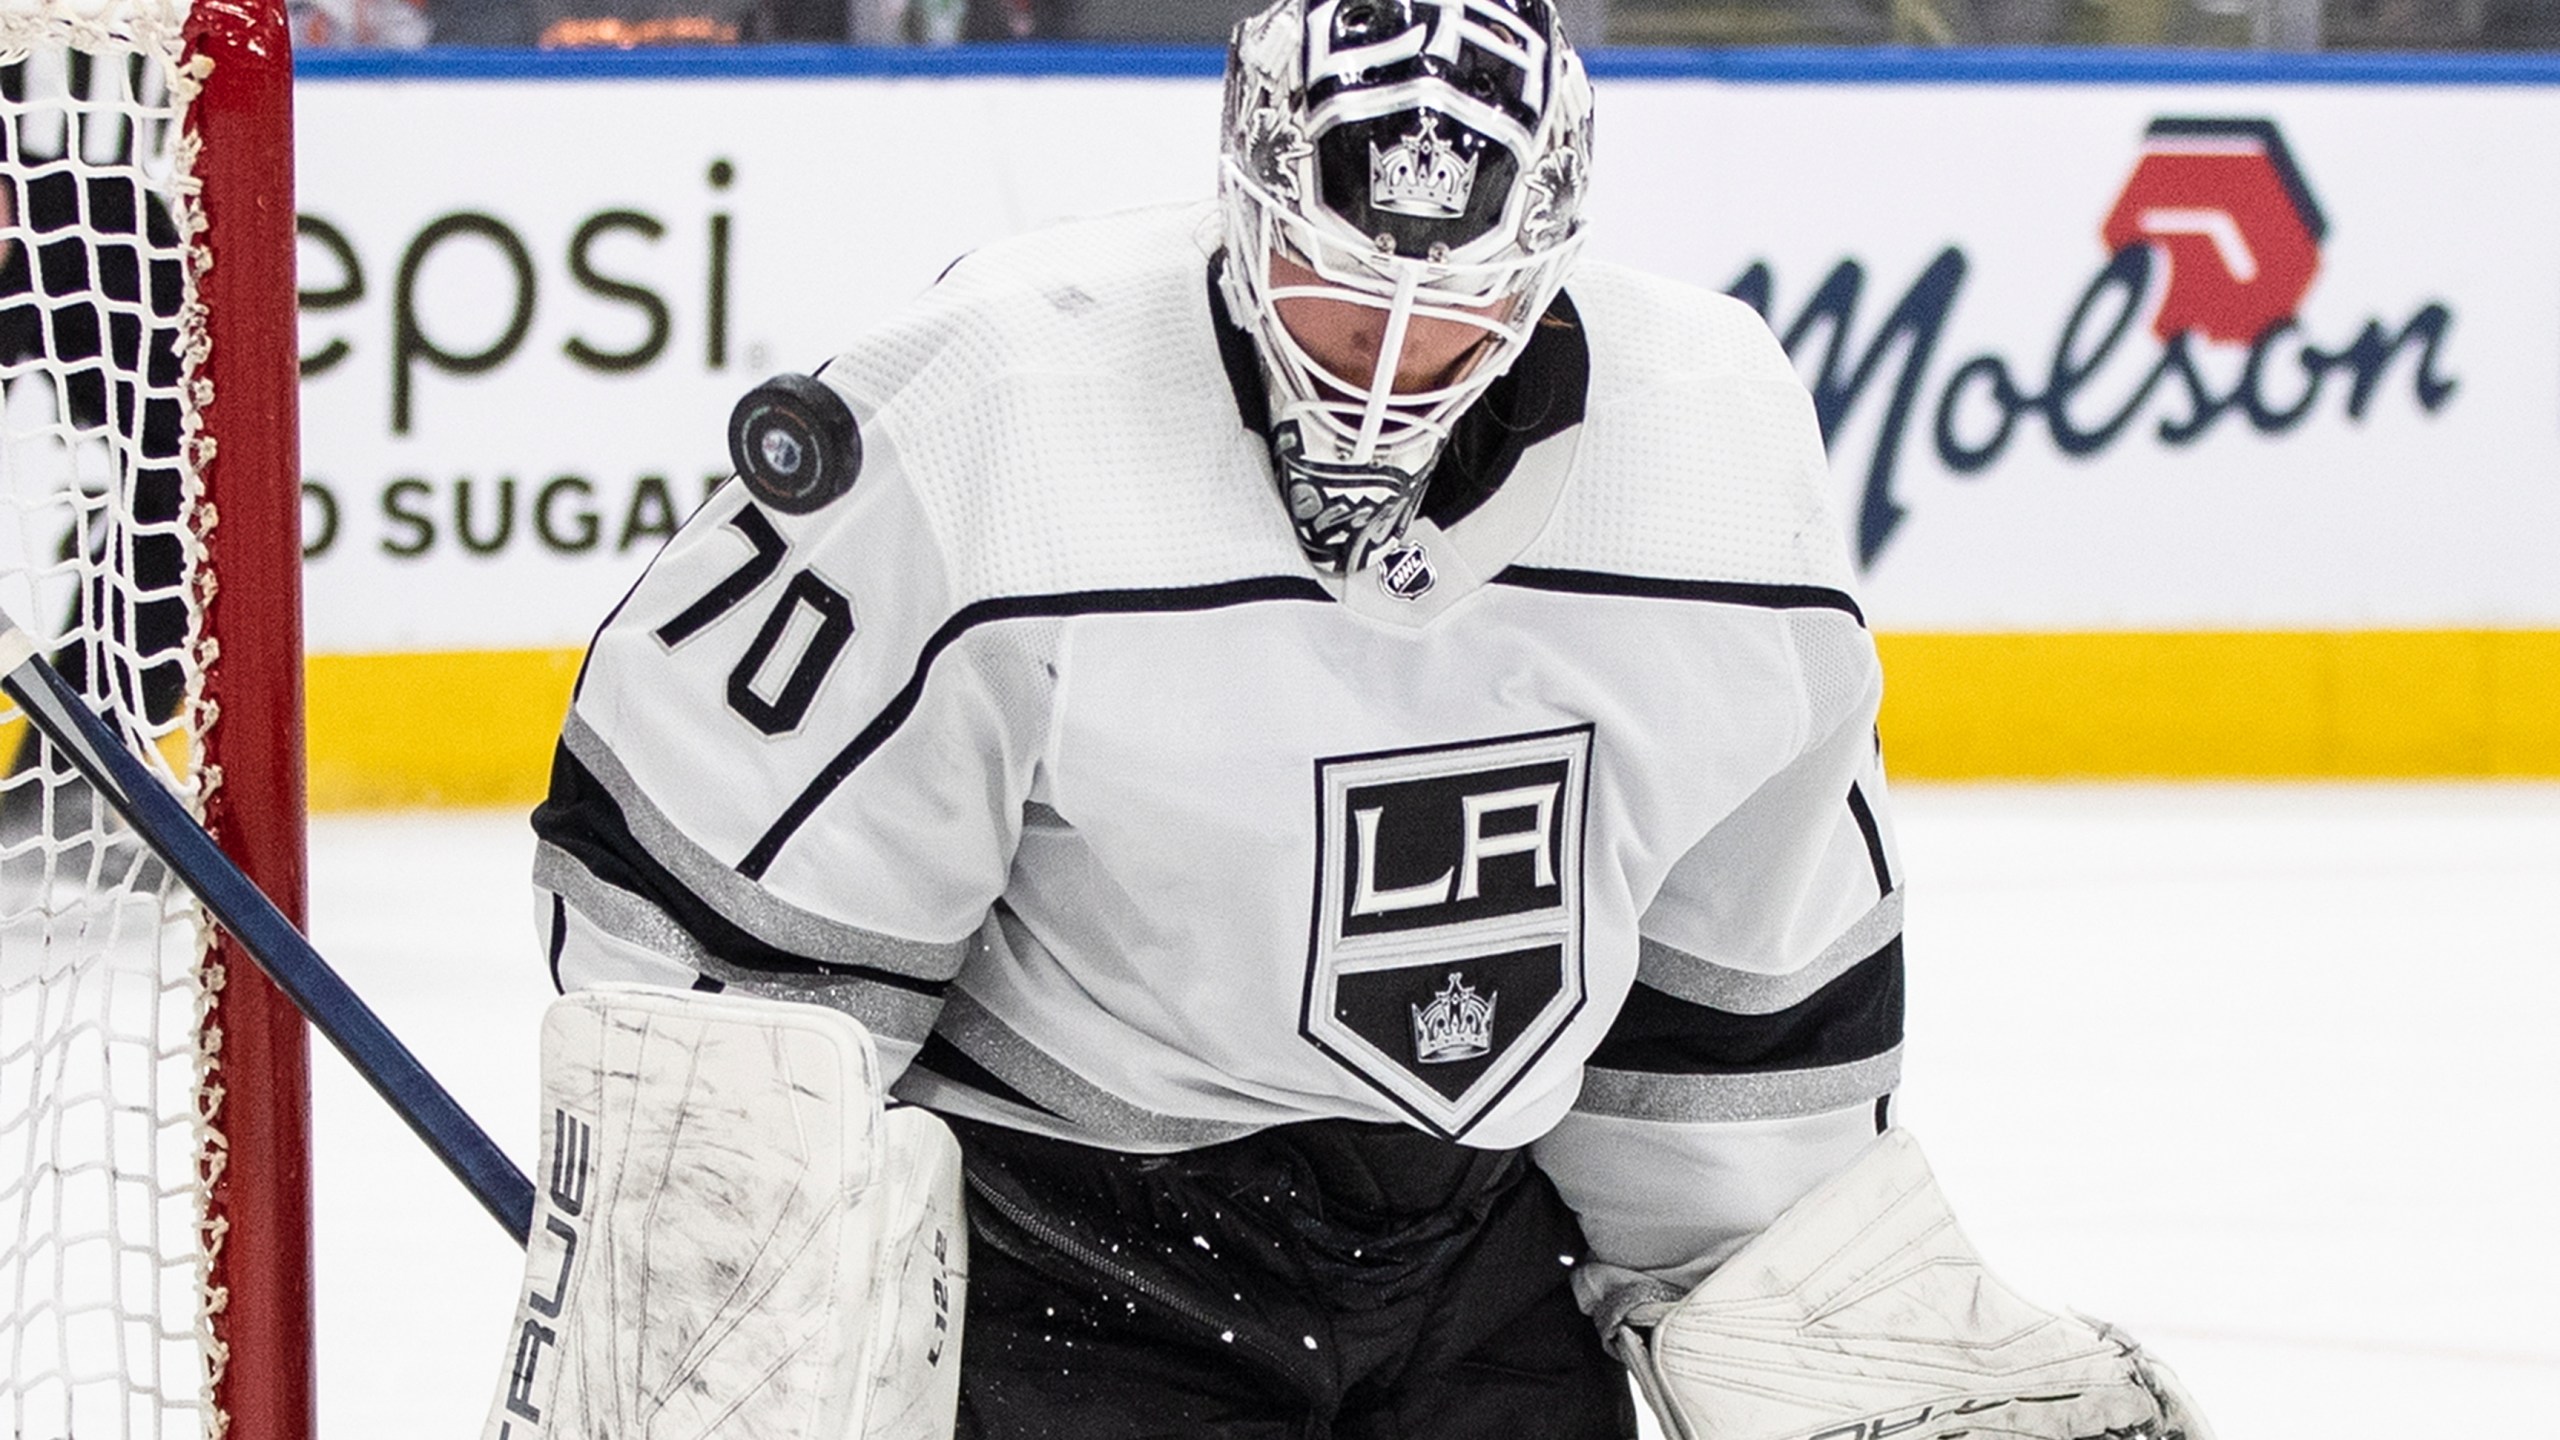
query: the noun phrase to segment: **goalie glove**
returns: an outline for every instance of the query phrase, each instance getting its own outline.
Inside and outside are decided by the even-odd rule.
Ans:
[[[957,1144],[940,1120],[920,1110],[883,1111],[875,1048],[859,1022],[830,1008],[747,996],[608,985],[563,996],[545,1015],[541,1061],[547,1152],[505,1374],[483,1440],[696,1440],[951,1440],[955,1423],[966,1242]]]
[[[2213,1440],[2212,1433],[2170,1371],[2111,1326],[2040,1309],[1990,1276],[1954,1220],[1915,1142],[1899,1128],[1885,1134],[1849,1168],[1791,1208],[1683,1299],[1637,1307],[1614,1338],[1654,1411],[1678,1440],[2161,1440]]]

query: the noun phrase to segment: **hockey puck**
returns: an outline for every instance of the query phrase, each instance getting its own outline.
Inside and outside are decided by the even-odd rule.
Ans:
[[[807,515],[850,490],[862,464],[862,442],[855,417],[837,390],[812,375],[784,374],[765,381],[742,397],[730,416],[728,439],[733,466],[759,500],[784,513]]]

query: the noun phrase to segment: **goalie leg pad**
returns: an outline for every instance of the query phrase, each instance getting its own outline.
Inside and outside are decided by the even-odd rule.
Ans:
[[[1638,1308],[1614,1340],[1665,1428],[1682,1440],[2182,1440],[2213,1440],[2212,1432],[2169,1370],[2112,1327],[2034,1306],[1992,1277],[1959,1229],[1914,1141],[1900,1129],[1886,1133],[1854,1165],[1794,1206],[1681,1301]]]
[[[966,1241],[957,1145],[939,1119],[920,1111],[883,1112],[876,1052],[859,1022],[824,1007],[745,996],[610,985],[562,997],[546,1015],[541,1046],[545,1155],[523,1290],[485,1440],[905,1440],[950,1440],[955,1422]]]

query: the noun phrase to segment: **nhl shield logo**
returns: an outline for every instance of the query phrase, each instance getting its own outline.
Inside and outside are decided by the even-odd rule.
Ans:
[[[1398,542],[1380,554],[1375,563],[1379,586],[1389,595],[1400,600],[1417,600],[1429,592],[1436,583],[1436,574],[1427,549],[1419,542],[1408,539]]]
[[[1592,728],[1582,727],[1449,746],[1320,760],[1317,901],[1300,1033],[1330,1057],[1436,1133],[1455,1138],[1471,1127],[1531,1068],[1581,1008],[1585,994],[1582,865]]]

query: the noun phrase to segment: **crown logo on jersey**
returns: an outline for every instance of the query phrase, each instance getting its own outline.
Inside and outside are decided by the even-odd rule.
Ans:
[[[1449,219],[1463,216],[1474,187],[1478,165],[1476,158],[1462,155],[1439,132],[1439,117],[1426,113],[1417,129],[1387,151],[1371,145],[1371,205],[1376,210],[1433,219]]]
[[[1490,1053],[1493,1044],[1492,1027],[1499,991],[1490,997],[1481,996],[1464,982],[1461,974],[1452,971],[1447,986],[1437,993],[1429,1006],[1410,1006],[1418,1062],[1425,1064],[1443,1064],[1479,1058]]]

